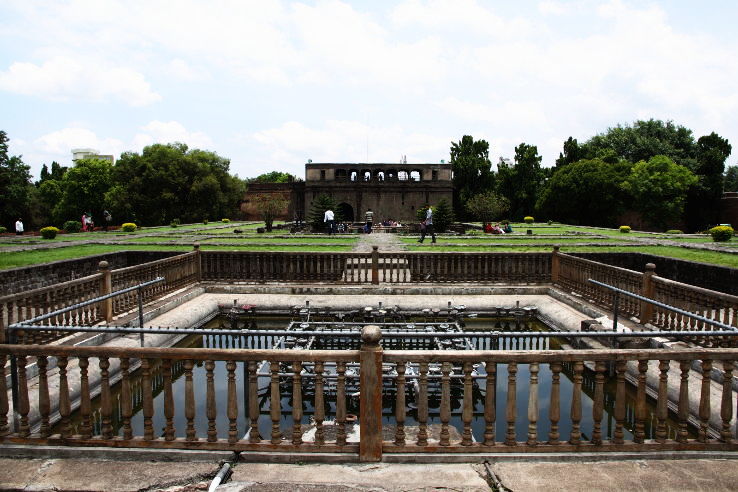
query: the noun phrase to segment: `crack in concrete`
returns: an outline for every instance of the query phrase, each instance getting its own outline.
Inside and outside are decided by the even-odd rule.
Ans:
[[[491,490],[498,492],[513,492],[512,490],[504,485],[499,478],[493,471],[489,462],[485,461],[484,464],[484,468],[486,471],[486,475],[478,471],[480,473],[480,477],[484,479],[490,486]]]

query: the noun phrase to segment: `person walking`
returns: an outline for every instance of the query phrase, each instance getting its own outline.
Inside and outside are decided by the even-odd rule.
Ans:
[[[17,236],[18,235],[23,235],[24,231],[24,226],[21,218],[18,218],[18,219],[15,224],[15,228]]]
[[[104,210],[103,213],[105,224],[104,229],[107,233],[109,226],[113,225],[112,224],[112,215],[106,210]]]
[[[366,233],[368,234],[372,232],[373,218],[373,213],[370,207],[365,214],[366,228]]]
[[[425,219],[421,224],[421,237],[418,242],[423,243],[426,235],[430,234],[432,238],[432,243],[436,243],[436,237],[433,226],[433,212],[432,207],[428,206],[427,207]]]
[[[334,226],[335,222],[334,217],[334,212],[330,209],[329,209],[325,211],[324,218],[324,222],[325,224],[326,222],[328,235],[331,235],[334,231]]]

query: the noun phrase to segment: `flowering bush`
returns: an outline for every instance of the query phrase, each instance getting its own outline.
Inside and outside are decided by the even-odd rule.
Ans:
[[[619,231],[622,233],[628,233],[631,231],[631,227],[626,225],[623,225],[619,227]]]
[[[0,226],[0,234],[6,233],[7,232],[7,228],[6,228],[2,226]]]
[[[231,220],[227,218],[223,218],[222,221],[222,223],[229,223],[230,221]]]
[[[718,242],[729,241],[734,234],[734,229],[729,226],[717,226],[710,229],[709,232],[711,234],[713,241]]]
[[[534,222],[534,218],[531,216],[527,216],[523,219],[525,223],[530,224]]]
[[[666,234],[683,234],[683,231],[676,229],[666,230]]]
[[[121,229],[125,232],[135,232],[137,228],[137,227],[135,223],[126,223],[122,224]]]
[[[59,231],[59,229],[55,227],[51,226],[41,228],[40,232],[43,238],[46,239],[54,239]]]

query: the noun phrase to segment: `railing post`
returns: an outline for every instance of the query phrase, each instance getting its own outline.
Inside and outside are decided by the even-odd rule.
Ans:
[[[196,254],[195,256],[195,260],[196,280],[198,283],[202,281],[202,271],[201,256],[202,256],[199,243],[193,243],[193,249]]]
[[[371,261],[371,266],[372,284],[377,285],[379,284],[379,270],[378,272],[379,265],[379,261],[378,246],[372,246]]]
[[[111,270],[108,262],[104,260],[99,262],[99,272],[103,274],[101,281],[100,294],[101,296],[110,294],[112,291],[112,279]],[[102,316],[107,323],[111,323],[113,318],[113,302],[111,297],[101,301]]]
[[[654,286],[652,278],[655,274],[656,265],[652,263],[647,263],[642,278],[641,296],[652,299],[654,294]],[[639,317],[641,324],[648,323],[652,321],[654,310],[653,304],[641,300],[640,307],[640,315]]]
[[[552,284],[558,283],[559,279],[560,269],[559,246],[554,246],[553,249],[551,259],[551,280]]]
[[[360,430],[359,459],[363,462],[377,462],[382,460],[382,367],[383,351],[379,343],[381,336],[381,330],[379,326],[373,325],[367,325],[362,328],[362,344],[360,352]]]

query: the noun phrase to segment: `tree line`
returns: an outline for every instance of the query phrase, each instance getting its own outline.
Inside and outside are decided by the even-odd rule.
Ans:
[[[536,146],[522,143],[516,147],[513,161],[501,157],[494,172],[489,157],[489,144],[484,140],[475,140],[469,135],[451,144],[450,153],[454,179],[454,210],[458,218],[488,221],[503,219],[519,220],[528,215],[535,215],[537,219],[554,220],[570,224],[615,227],[626,212],[637,212],[653,229],[662,230],[674,225],[682,225],[691,231],[705,230],[719,221],[719,201],[724,191],[738,191],[738,166],[724,167],[732,148],[728,140],[713,132],[695,139],[692,130],[671,122],[651,119],[637,121],[632,125],[618,125],[581,143],[571,136],[563,144],[563,149],[553,167],[544,168]]]
[[[145,147],[141,153],[125,152],[115,164],[102,159],[83,159],[75,161],[71,167],[62,166],[56,162],[42,166],[39,180],[32,183],[29,166],[23,163],[21,156],[9,156],[8,151],[8,137],[4,131],[0,131],[0,225],[12,230],[12,225],[18,217],[24,220],[27,229],[55,225],[61,228],[67,220],[78,221],[83,213],[90,213],[101,224],[104,209],[112,214],[114,223],[132,222],[145,226],[166,224],[174,221],[191,222],[229,217],[236,213],[247,183],[229,173],[230,161],[214,152],[189,148],[183,143],[156,144]]]

